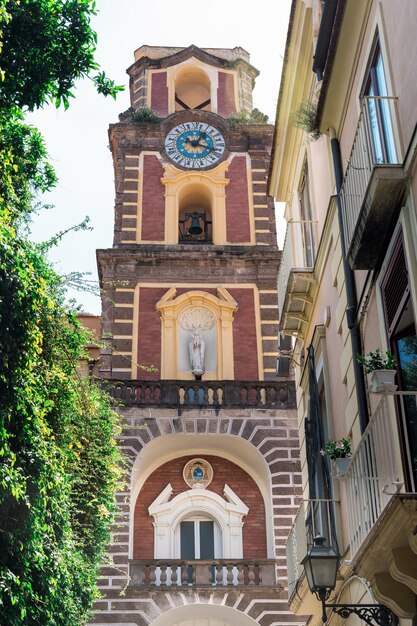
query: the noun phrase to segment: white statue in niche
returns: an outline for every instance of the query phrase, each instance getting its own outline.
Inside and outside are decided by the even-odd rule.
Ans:
[[[189,350],[191,370],[192,374],[196,377],[196,380],[200,380],[205,371],[204,361],[205,351],[205,343],[198,331],[192,332],[192,340],[189,344]]]

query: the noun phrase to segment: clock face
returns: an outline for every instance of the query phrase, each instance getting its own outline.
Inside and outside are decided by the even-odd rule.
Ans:
[[[192,121],[183,123],[170,130],[165,140],[165,149],[168,155],[173,162],[183,167],[193,169],[207,168],[216,164],[223,155],[225,148],[225,142],[221,133],[215,128],[203,122]]]

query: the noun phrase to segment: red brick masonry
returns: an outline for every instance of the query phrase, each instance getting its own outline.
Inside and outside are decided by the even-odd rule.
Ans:
[[[227,172],[227,177],[230,181],[226,188],[226,218],[227,242],[234,243],[250,242],[249,199],[248,194],[247,177],[246,158],[243,156],[237,156],[233,158]]]
[[[213,480],[207,489],[212,491],[223,497],[224,484],[228,484],[249,508],[249,513],[244,520],[243,533],[243,558],[267,558],[265,509],[262,496],[255,482],[245,471],[235,464],[220,457],[204,455],[205,459],[212,465],[214,475]],[[189,456],[173,460],[159,467],[145,482],[139,494],[136,504],[134,518],[134,559],[154,558],[154,540],[153,517],[148,515],[148,508],[169,482],[173,488],[173,497],[189,489],[183,479],[183,469],[188,460],[195,457]]]
[[[163,168],[157,157],[153,155],[144,155],[144,162],[143,181],[142,204],[142,240],[149,241],[164,241],[165,217],[165,203],[164,188],[161,182],[163,174]]]

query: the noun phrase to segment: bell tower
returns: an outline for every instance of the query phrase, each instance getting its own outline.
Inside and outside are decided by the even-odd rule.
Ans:
[[[116,186],[114,239],[113,248],[97,252],[102,295],[102,332],[107,348],[102,350],[100,372],[118,401],[125,425],[119,443],[129,463],[126,493],[120,495],[120,510],[116,522],[111,565],[104,567],[100,587],[106,598],[97,603],[94,623],[164,626],[264,624],[264,612],[277,614],[268,624],[293,622],[286,606],[285,531],[295,513],[300,482],[295,421],[295,392],[292,381],[276,376],[278,319],[277,278],[280,256],[276,243],[274,204],[265,187],[274,128],[252,112],[252,90],[258,73],[243,48],[221,49],[142,47],[135,51],[135,61],[129,68],[131,106],[109,130]]]

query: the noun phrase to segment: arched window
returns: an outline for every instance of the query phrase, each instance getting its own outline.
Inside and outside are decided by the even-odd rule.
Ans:
[[[154,543],[155,559],[181,558],[187,560],[219,558],[234,558],[241,559],[243,555],[243,540],[242,535],[243,519],[248,513],[249,509],[228,485],[224,486],[225,499],[208,489],[193,489],[181,493],[171,499],[173,491],[172,484],[168,484],[149,507],[149,513],[154,519]]]
[[[213,239],[212,228],[212,196],[210,191],[206,186],[197,184],[191,184],[182,188],[179,195],[179,243],[188,244],[212,243]]]
[[[206,73],[201,69],[197,67],[187,67],[178,74],[175,79],[175,111],[195,109],[193,110],[200,110],[211,111],[210,81]]]

